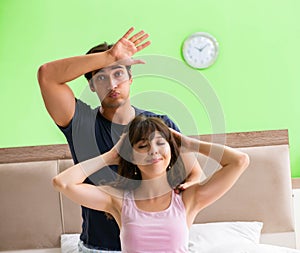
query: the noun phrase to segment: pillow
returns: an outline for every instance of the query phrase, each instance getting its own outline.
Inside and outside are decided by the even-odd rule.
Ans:
[[[193,224],[190,229],[189,248],[190,252],[200,252],[211,249],[215,247],[230,243],[259,243],[261,231],[263,224],[264,223],[255,221],[253,222],[243,222],[240,221],[236,222],[220,222],[200,224]]]
[[[71,253],[78,252],[78,245],[80,234],[62,234],[61,237],[61,252],[64,253]]]

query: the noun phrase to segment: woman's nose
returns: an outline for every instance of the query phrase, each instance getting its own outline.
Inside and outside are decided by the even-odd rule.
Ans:
[[[158,151],[156,147],[151,146],[148,152],[149,155],[153,155],[158,154]]]

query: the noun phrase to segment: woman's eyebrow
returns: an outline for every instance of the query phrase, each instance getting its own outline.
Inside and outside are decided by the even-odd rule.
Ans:
[[[137,143],[140,142],[148,141],[147,140],[147,138],[142,138],[140,139],[139,139]]]

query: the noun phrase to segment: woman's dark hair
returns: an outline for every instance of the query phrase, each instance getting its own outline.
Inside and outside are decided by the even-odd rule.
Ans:
[[[90,54],[102,52],[109,50],[113,45],[114,44],[108,44],[105,42],[101,44],[100,44],[96,46],[95,46],[89,50],[86,54]],[[84,74],[85,77],[88,81],[92,78],[94,70],[90,72]],[[131,73],[130,72],[131,66],[126,66],[127,71],[129,75],[129,77],[131,77]]]
[[[133,145],[143,139],[147,139],[152,137],[155,131],[159,131],[163,138],[169,143],[171,151],[171,158],[170,163],[167,169],[167,177],[169,185],[173,188],[184,182],[186,175],[184,166],[179,153],[180,144],[180,140],[175,139],[172,134],[168,127],[160,118],[156,117],[148,117],[143,114],[136,116],[128,126],[127,128],[128,134],[123,143],[120,149],[120,161],[118,169],[118,173],[119,177],[116,186],[124,189],[131,190],[137,188],[140,184],[142,179],[140,170],[136,165],[131,162],[133,153]]]

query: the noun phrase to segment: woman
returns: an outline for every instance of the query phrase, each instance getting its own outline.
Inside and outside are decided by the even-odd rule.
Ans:
[[[188,230],[192,224],[198,212],[215,201],[228,191],[250,163],[247,155],[231,148],[222,145],[204,142],[196,139],[187,137],[169,128],[158,118],[148,118],[144,116],[137,116],[129,126],[128,133],[124,134],[112,150],[97,157],[78,164],[59,174],[53,180],[54,187],[76,203],[95,209],[107,212],[114,217],[120,228],[120,238],[123,252],[188,252]],[[204,184],[194,184],[180,194],[175,194],[173,189],[184,180],[185,170],[181,161],[180,152],[197,152],[210,157],[218,161],[222,167]],[[86,178],[103,167],[111,164],[119,164],[119,179],[114,185],[96,186],[82,183]]]

